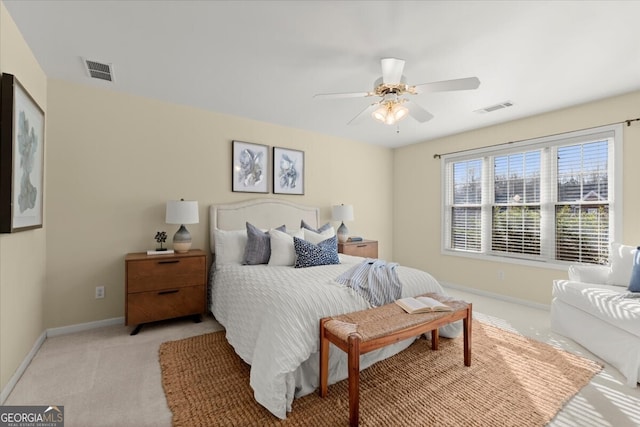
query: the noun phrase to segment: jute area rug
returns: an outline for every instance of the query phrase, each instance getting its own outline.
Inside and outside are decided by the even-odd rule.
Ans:
[[[398,355],[369,367],[360,373],[360,426],[543,426],[603,367],[599,364],[548,345],[474,320],[472,334],[472,364],[468,368],[463,365],[462,337],[455,339],[441,339],[439,351],[431,351],[429,341],[420,339]],[[286,420],[280,420],[254,401],[249,382],[249,366],[238,357],[226,340],[223,331],[176,341],[163,343],[159,351],[163,385],[168,405],[173,412],[173,426],[348,426],[348,389],[346,380],[329,387],[328,396],[323,399],[315,393],[294,400],[292,411]]]

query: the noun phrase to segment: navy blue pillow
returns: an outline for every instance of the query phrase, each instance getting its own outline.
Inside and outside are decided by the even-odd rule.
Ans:
[[[634,258],[634,262],[633,266],[632,273],[629,285],[628,290],[632,292],[640,292],[640,245],[635,252]]]
[[[340,262],[337,250],[337,238],[335,235],[330,238],[315,244],[293,236],[294,248],[296,253],[295,268],[303,268],[315,266],[335,264],[339,264]]]

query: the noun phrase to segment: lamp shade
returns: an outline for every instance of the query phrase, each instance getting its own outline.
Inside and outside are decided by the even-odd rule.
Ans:
[[[168,224],[195,224],[199,222],[198,201],[172,200],[167,202],[166,209],[166,218],[165,222]]]
[[[338,205],[332,207],[332,220],[337,221],[352,221],[354,218],[353,205],[346,205],[342,204]]]

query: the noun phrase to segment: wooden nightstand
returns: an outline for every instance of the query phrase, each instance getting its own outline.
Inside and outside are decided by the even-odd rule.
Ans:
[[[357,256],[368,258],[378,259],[378,241],[370,240],[361,240],[363,241],[353,242],[338,243],[338,252],[348,255]]]
[[[180,317],[193,315],[196,321],[201,321],[200,317],[206,310],[206,286],[207,280],[206,253],[201,250],[192,250],[187,253],[180,253],[161,255],[148,255],[144,253],[131,253],[126,255],[125,260],[126,290],[125,313],[125,325],[137,324],[131,335],[137,334],[144,323]]]

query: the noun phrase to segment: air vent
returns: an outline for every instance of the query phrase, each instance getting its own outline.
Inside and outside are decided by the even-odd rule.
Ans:
[[[498,104],[490,106],[477,110],[473,111],[480,114],[481,114],[493,112],[502,109],[513,106],[513,103],[510,101],[505,101],[505,102]]]
[[[89,76],[93,78],[114,82],[114,77],[112,64],[107,64],[85,59],[84,62],[86,68]]]

